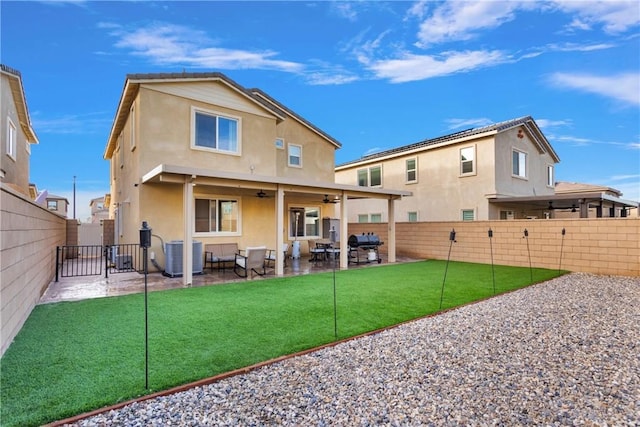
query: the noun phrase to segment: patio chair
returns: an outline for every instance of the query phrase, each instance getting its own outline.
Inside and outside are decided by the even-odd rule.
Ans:
[[[271,267],[275,266],[276,255],[276,251],[274,249],[269,249],[265,258],[265,263],[266,267]],[[290,243],[283,243],[282,247],[283,257],[283,265],[286,266],[286,261],[288,252],[289,244]]]
[[[235,254],[234,272],[241,277],[249,277],[253,278],[253,272],[261,276],[266,273],[265,266],[265,258],[267,250],[265,246],[258,247],[247,247],[244,255],[240,254]]]
[[[311,257],[309,261],[312,262],[323,261],[326,255],[326,248],[317,244],[316,240],[312,239],[308,240],[309,250]]]

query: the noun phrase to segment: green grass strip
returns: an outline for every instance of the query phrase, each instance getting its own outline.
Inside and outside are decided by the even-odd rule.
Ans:
[[[157,391],[165,389],[334,341],[333,272],[203,287],[152,292],[148,294],[149,322],[149,391],[145,390],[144,327],[144,295],[140,294],[37,306],[14,341],[1,360],[1,423],[5,426],[39,425]],[[336,272],[338,340],[437,312],[439,308],[446,261],[425,261],[405,264],[384,265]],[[493,275],[491,265],[451,262],[448,267],[443,297],[443,310],[493,295]],[[500,293],[528,286],[531,282],[529,268],[495,266],[496,292]],[[534,282],[555,278],[559,273],[553,270],[533,269]]]

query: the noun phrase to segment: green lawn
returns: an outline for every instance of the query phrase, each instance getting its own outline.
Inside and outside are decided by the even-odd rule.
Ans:
[[[334,341],[334,288],[333,273],[318,274],[149,293],[149,391],[145,390],[144,327],[144,295],[140,294],[37,306],[16,338],[1,360],[1,424],[5,426],[39,425],[118,402]],[[439,311],[446,262],[442,261],[425,261],[413,263],[386,265],[335,272],[338,340]],[[444,288],[443,309],[452,307],[493,295],[492,265],[450,262]],[[494,266],[497,294],[527,286],[531,283],[529,268]],[[559,275],[555,270],[533,269],[533,278],[537,283]]]

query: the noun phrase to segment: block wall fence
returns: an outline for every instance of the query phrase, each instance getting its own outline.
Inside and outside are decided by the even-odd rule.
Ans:
[[[22,326],[55,275],[55,250],[56,246],[65,244],[67,237],[67,220],[34,203],[25,196],[2,183],[0,199],[0,346],[0,356],[4,353]]]
[[[596,218],[590,219],[509,220],[493,221],[427,222],[411,223],[396,223],[396,255],[422,259],[433,259],[446,260],[451,246],[450,260],[480,263],[491,263],[491,254],[496,265],[529,266],[529,258],[533,267],[557,269],[606,275],[615,275],[640,277],[640,218]],[[382,241],[388,242],[388,223],[349,223],[349,235],[371,232],[379,235]],[[456,230],[456,242],[451,245],[449,239],[450,232]],[[494,232],[490,243],[488,235],[489,228]],[[382,244],[379,251],[386,254],[387,248]],[[565,229],[564,242],[561,229]],[[524,237],[525,228],[528,232],[528,237]]]

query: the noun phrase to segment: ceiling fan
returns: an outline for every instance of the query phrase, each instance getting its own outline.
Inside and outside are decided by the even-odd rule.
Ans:
[[[332,203],[334,204],[339,202],[339,199],[329,199],[328,195],[325,194],[323,199],[322,202],[326,204],[328,203]]]
[[[259,198],[266,198],[271,197],[261,189],[260,191],[256,193],[256,196]]]

